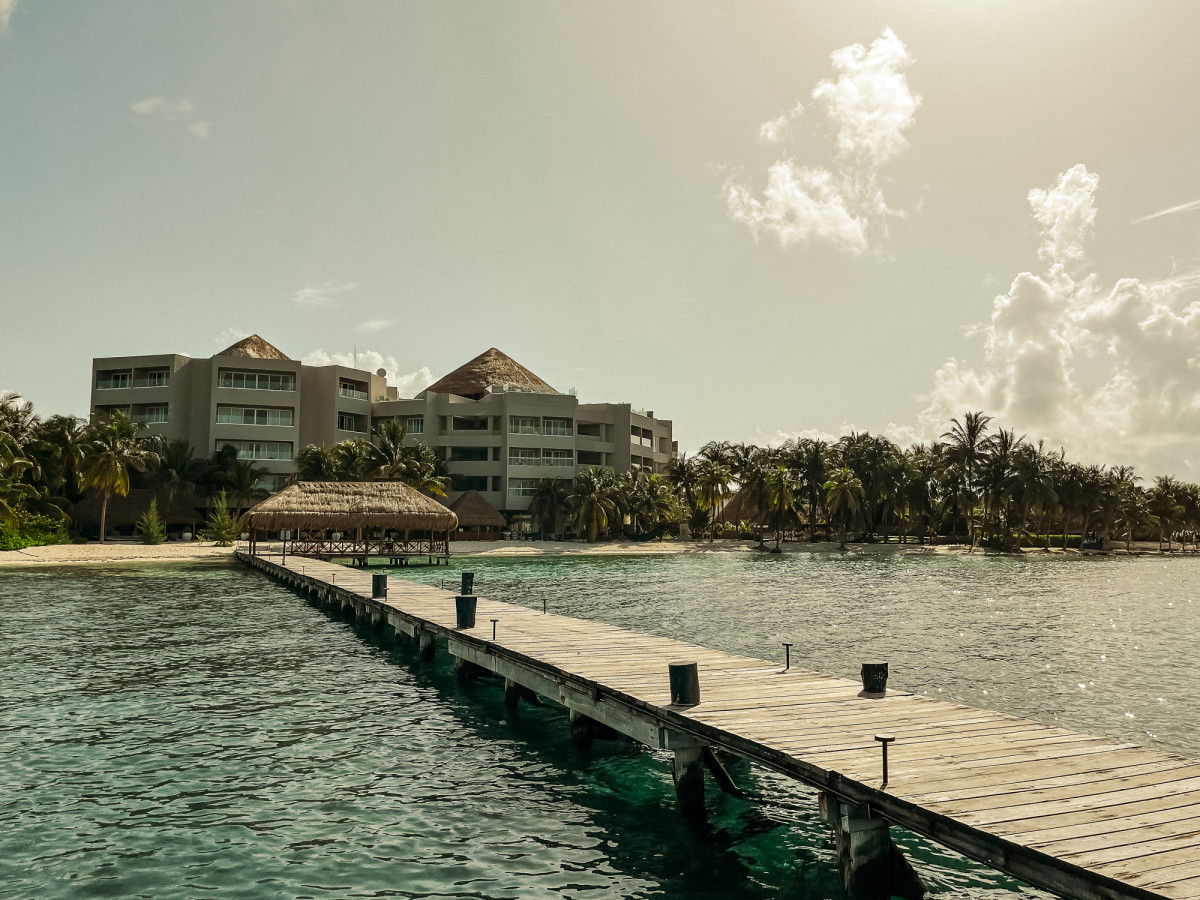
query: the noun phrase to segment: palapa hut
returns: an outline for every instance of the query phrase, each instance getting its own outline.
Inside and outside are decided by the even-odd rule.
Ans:
[[[284,552],[308,556],[357,558],[364,562],[367,556],[382,556],[396,559],[411,556],[447,556],[449,534],[458,527],[458,517],[446,507],[409,486],[398,482],[299,482],[287,487],[245,513],[242,521],[251,534],[252,552],[259,532],[281,530],[290,533],[284,544]]]
[[[501,529],[507,526],[506,518],[500,513],[477,491],[466,491],[451,504],[450,508],[458,517],[458,530],[452,537],[456,540],[498,540]]]

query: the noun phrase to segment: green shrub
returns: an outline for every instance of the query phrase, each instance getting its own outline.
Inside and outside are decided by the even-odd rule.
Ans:
[[[156,499],[152,499],[148,510],[139,520],[137,524],[137,534],[141,537],[142,543],[150,545],[162,544],[166,539],[166,531],[165,526],[158,513]]]
[[[222,491],[214,500],[215,505],[206,527],[201,533],[201,539],[214,541],[219,546],[232,546],[240,534],[240,527],[236,519],[230,512],[227,505],[226,493]]]
[[[0,550],[17,550],[35,546],[49,545],[69,542],[69,537],[62,523],[50,517],[22,514],[14,525],[0,524]]]

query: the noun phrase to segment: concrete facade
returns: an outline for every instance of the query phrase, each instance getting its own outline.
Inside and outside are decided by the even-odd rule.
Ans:
[[[202,458],[232,443],[242,458],[251,459],[270,473],[263,486],[277,491],[294,470],[295,455],[307,444],[334,444],[350,438],[370,438],[377,423],[393,418],[409,426],[409,442],[425,442],[446,462],[453,481],[448,503],[467,490],[477,490],[495,508],[519,519],[541,479],[558,477],[573,479],[581,468],[592,466],[663,473],[673,454],[672,423],[626,404],[581,404],[573,393],[535,392],[504,384],[481,385],[474,397],[428,390],[411,399],[399,399],[397,390],[378,374],[339,365],[313,367],[285,358],[255,358],[237,352],[240,344],[206,360],[171,354],[93,359],[91,406],[93,414],[121,409],[153,435],[188,441]]]

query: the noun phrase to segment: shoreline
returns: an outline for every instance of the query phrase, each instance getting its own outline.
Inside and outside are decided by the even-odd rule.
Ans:
[[[451,559],[640,556],[670,556],[684,554],[770,553],[771,542],[767,551],[759,550],[757,542],[724,540],[714,542],[690,541],[585,543],[569,541],[532,541],[454,542]],[[0,569],[39,566],[84,565],[231,559],[237,547],[219,547],[210,542],[169,543],[157,545],[120,541],[104,543],[48,545],[0,552]],[[977,548],[972,552],[966,545],[929,545],[892,543],[850,544],[846,551],[839,551],[837,542],[783,544],[781,554],[837,554],[849,556],[914,555],[950,555],[1042,557],[1139,557],[1147,555],[1169,557],[1196,555],[1193,551],[1181,551],[1177,546],[1169,553],[1159,554],[1155,544],[1137,546],[1128,554],[1122,545],[1106,551],[1093,551],[1029,548],[1018,554],[1003,553]]]

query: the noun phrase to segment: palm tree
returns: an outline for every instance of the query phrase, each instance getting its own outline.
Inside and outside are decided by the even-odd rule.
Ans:
[[[100,543],[105,541],[107,504],[113,495],[127,496],[130,486],[130,469],[142,472],[157,461],[157,455],[146,447],[138,436],[138,427],[121,411],[97,417],[91,425],[80,468],[80,482],[85,488],[97,490],[102,496],[100,531]]]
[[[710,528],[710,541],[715,538],[717,512],[729,494],[729,485],[732,478],[732,473],[728,465],[706,456],[697,466],[696,479],[696,491],[699,502],[712,511],[712,524]]]
[[[24,454],[17,439],[10,433],[0,431],[0,524],[16,526],[19,521],[28,501],[36,496],[36,489],[24,481],[24,477],[33,464]]]
[[[611,495],[611,485],[604,476],[602,470],[596,467],[590,467],[580,472],[576,479],[575,485],[568,502],[567,509],[572,523],[578,532],[586,534],[589,543],[596,543],[600,529],[606,529],[617,515],[617,507]]]
[[[1179,503],[1180,485],[1173,476],[1156,476],[1154,486],[1149,490],[1150,512],[1158,521],[1159,531],[1159,551],[1162,552],[1164,537],[1166,541],[1166,551],[1171,551],[1171,537],[1184,509]]]
[[[366,438],[353,438],[341,442],[335,446],[338,460],[338,480],[358,482],[369,481],[378,470],[376,449]]]
[[[269,474],[265,468],[258,466],[247,460],[235,460],[225,474],[226,491],[235,508],[235,518],[240,519],[244,506],[248,506],[252,501],[264,499],[269,493],[261,484],[262,479]]]
[[[826,496],[825,505],[830,519],[839,523],[841,528],[840,550],[846,550],[847,527],[860,516],[862,510],[865,496],[862,483],[849,468],[843,466],[832,473],[830,478],[824,485]]]
[[[548,530],[557,537],[559,523],[566,511],[571,493],[571,479],[559,477],[557,478],[545,478],[540,481],[530,501],[529,514],[542,520],[543,530]]]
[[[801,480],[793,471],[782,465],[776,465],[766,471],[763,481],[762,497],[765,502],[762,508],[767,512],[774,524],[775,548],[779,550],[782,537],[784,517],[793,510],[802,486]]]
[[[27,401],[22,402],[22,397],[14,391],[2,391],[0,395],[0,431],[9,434],[20,447],[28,443],[39,421],[31,402]]]
[[[829,447],[825,442],[806,438],[801,440],[795,447],[791,454],[791,465],[798,473],[802,483],[802,488],[807,494],[807,511],[809,526],[809,542],[815,542],[815,530],[819,508],[823,500],[823,487],[828,478],[827,468],[829,453]]]
[[[341,461],[337,449],[323,444],[311,444],[304,447],[295,458],[295,470],[291,481],[314,481],[323,482],[339,480]]]
[[[152,474],[153,479],[163,491],[166,499],[165,510],[169,516],[177,495],[181,494],[186,495],[194,493],[205,477],[208,464],[194,456],[193,447],[185,440],[175,440],[164,444],[159,451],[159,461]],[[236,462],[236,450],[232,459]]]
[[[389,419],[376,422],[375,449],[378,475],[385,480],[402,480],[409,461],[408,449],[404,445],[408,435],[407,425],[396,419]]]
[[[961,424],[957,418],[951,418],[951,429],[940,436],[947,444],[950,456],[958,461],[964,470],[966,491],[973,491],[975,486],[975,470],[985,447],[985,434],[991,417],[978,411],[965,413]],[[971,519],[973,505],[967,511],[970,546],[974,548],[974,530]]]

